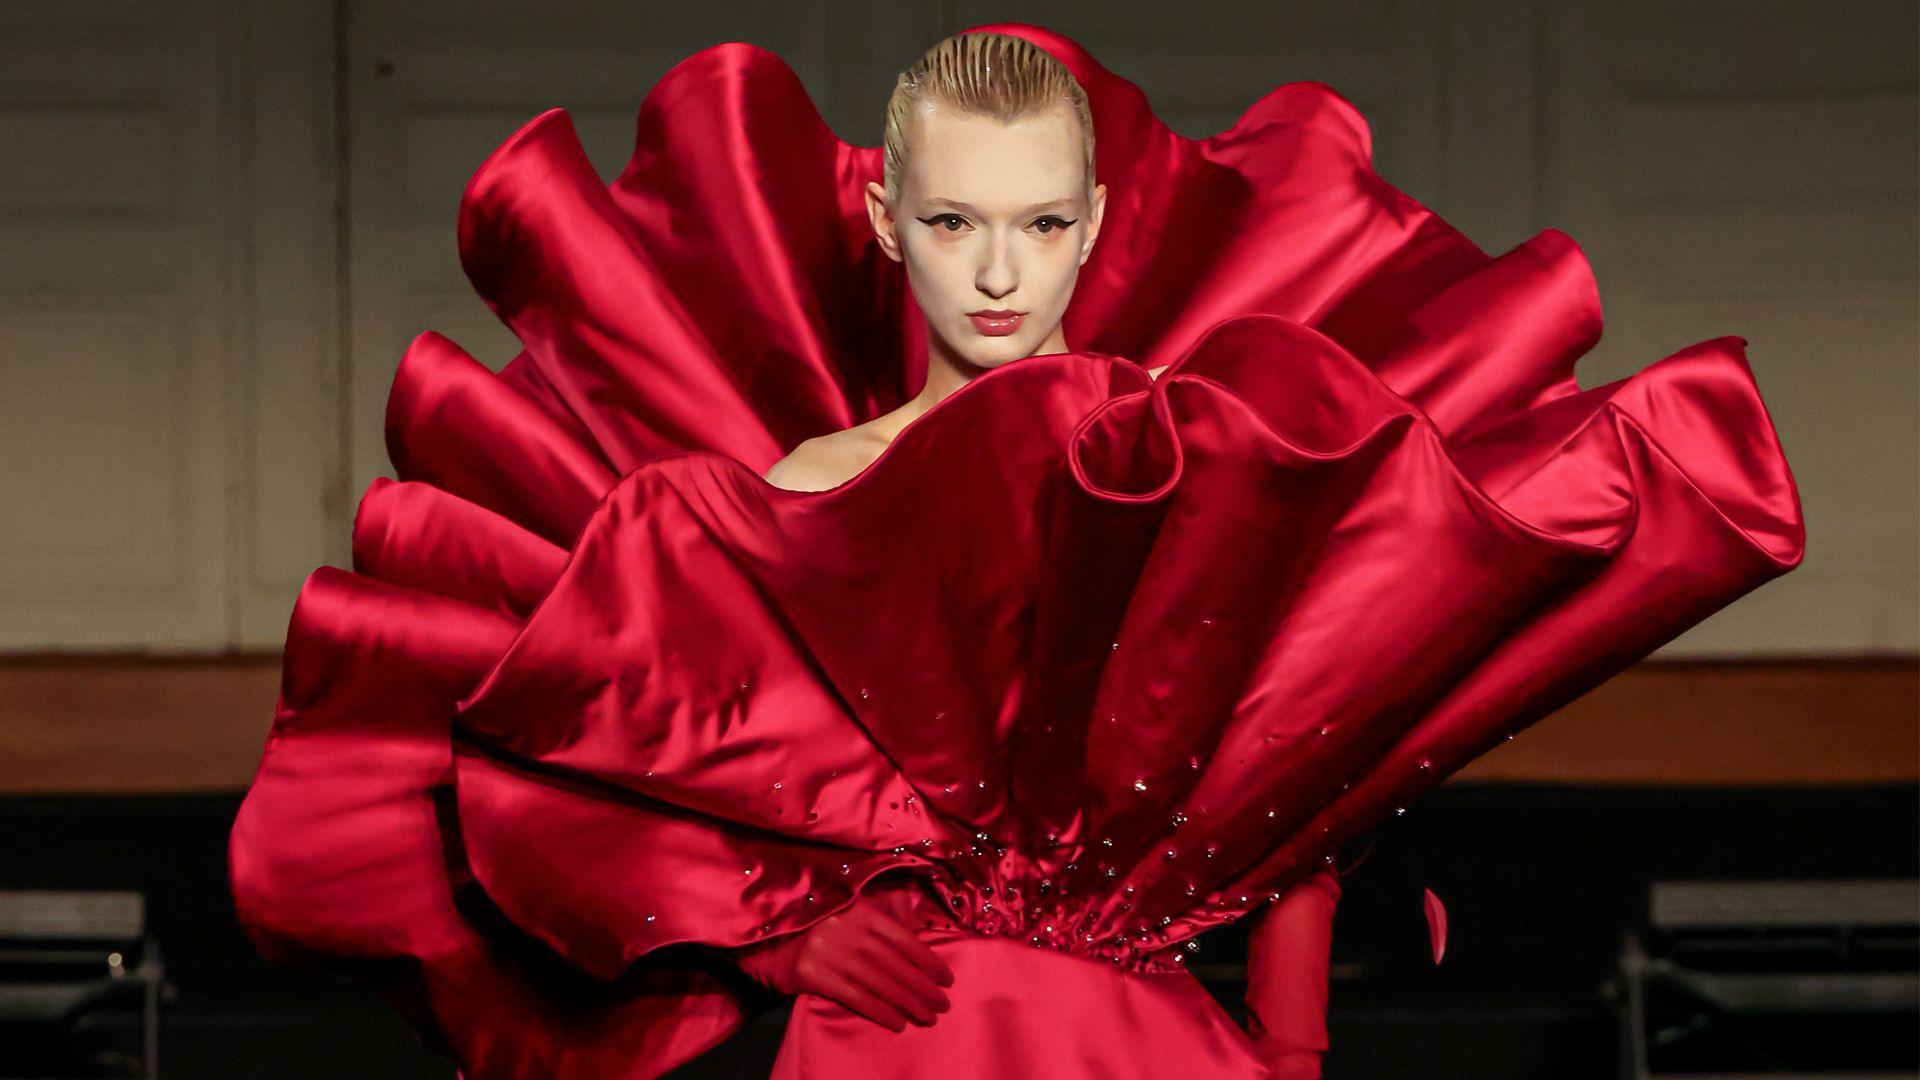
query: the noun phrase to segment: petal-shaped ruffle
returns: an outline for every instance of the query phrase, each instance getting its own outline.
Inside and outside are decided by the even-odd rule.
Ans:
[[[540,406],[536,397],[501,380],[444,337],[430,332],[419,335],[404,355],[387,404],[386,431],[389,454],[401,479],[431,484],[518,522],[556,543],[568,544],[617,475],[584,444],[577,433]]]
[[[454,1053],[470,1076],[644,1077],[699,1053],[736,1031],[744,1017],[738,991],[696,965],[680,961],[656,963],[615,985],[600,983],[529,947],[469,885],[458,855],[449,853],[453,762],[446,724],[453,697],[472,682],[511,637],[509,621],[479,608],[322,567],[308,579],[295,609],[285,684],[271,739],[233,830],[229,866],[237,913],[262,954],[279,961],[355,962],[354,969],[383,991],[429,1041]]]
[[[1541,406],[1525,440],[1495,431],[1523,471],[1477,462],[1499,495],[1464,471],[1439,426],[1328,337],[1287,318],[1251,315],[1221,323],[1155,382],[1120,359],[1083,354],[1033,357],[977,377],[911,423],[862,474],[825,493],[780,490],[729,457],[696,451],[654,461],[627,476],[582,533],[573,562],[460,713],[479,741],[524,761],[791,836],[875,849],[904,842],[973,926],[1025,933],[1044,917],[1074,949],[1125,948],[1144,931],[1158,948],[1241,913],[1485,749],[1489,739],[1531,721],[1797,560],[1798,506],[1750,375],[1736,352],[1702,346],[1608,388]],[[1550,674],[1530,695],[1454,699],[1468,682],[1571,609],[1588,611],[1575,636],[1530,645],[1529,670]],[[1037,908],[1009,901],[987,919],[984,900],[1043,879],[1078,899]],[[487,881],[490,891],[534,892],[570,878],[545,865],[527,879]],[[991,837],[992,858],[958,848],[969,832]],[[573,852],[572,874],[591,875],[595,844]],[[790,895],[775,928],[805,910]],[[826,790],[853,777],[855,799]]]
[[[859,193],[881,156],[833,137],[784,62],[744,42],[707,48],[669,71],[641,105],[633,159],[613,186],[599,182],[560,110],[538,116],[481,164],[460,205],[460,258],[478,292],[526,346],[497,376],[434,333],[409,348],[388,405],[388,446],[400,479],[371,485],[354,526],[354,571],[316,571],[294,609],[275,728],[233,834],[231,866],[241,920],[266,953],[406,973],[382,985],[473,1076],[654,1076],[722,1039],[742,1022],[743,1000],[702,952],[810,926],[884,871],[923,875],[967,926],[1151,967],[1186,937],[1252,908],[1468,761],[1802,558],[1799,496],[1735,336],[1701,342],[1614,384],[1580,391],[1572,367],[1600,336],[1598,290],[1577,245],[1550,229],[1496,259],[1373,173],[1366,122],[1322,83],[1281,85],[1212,139],[1183,139],[1157,120],[1138,90],[1050,31],[1004,23],[1059,56],[1089,91],[1108,217],[1065,320],[1074,353],[1029,358],[977,377],[914,421],[857,477],[827,492],[785,492],[759,475],[800,439],[860,422],[901,403],[924,379],[925,331],[898,268],[874,247]]]

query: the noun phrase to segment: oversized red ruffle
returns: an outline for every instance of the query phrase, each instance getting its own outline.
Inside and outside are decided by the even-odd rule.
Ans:
[[[835,138],[780,59],[744,42],[707,48],[669,71],[641,105],[633,160],[612,186],[596,178],[563,111],[541,114],[483,162],[461,202],[460,257],[475,287],[526,347],[498,376],[431,332],[415,340],[397,373],[387,419],[397,481],[374,481],[355,520],[353,571],[317,569],[295,604],[275,725],[232,836],[231,875],[242,923],[266,955],[360,964],[473,1076],[656,1076],[739,1027],[742,999],[698,954],[808,927],[881,872],[922,876],[965,927],[1149,973],[1175,966],[1188,938],[1277,898],[1335,850],[1490,748],[1802,559],[1800,500],[1737,336],[1702,341],[1609,385],[1580,390],[1573,367],[1601,333],[1596,282],[1574,241],[1552,229],[1495,258],[1372,172],[1366,123],[1321,83],[1283,84],[1214,138],[1186,140],[1155,119],[1141,93],[1059,34],[1003,23],[1065,61],[1090,94],[1108,214],[1065,321],[1073,353],[1028,357],[977,377],[911,423],[861,475],[824,493],[773,488],[760,475],[798,441],[891,410],[923,381],[926,338],[897,267],[876,250],[859,199],[881,156]]]

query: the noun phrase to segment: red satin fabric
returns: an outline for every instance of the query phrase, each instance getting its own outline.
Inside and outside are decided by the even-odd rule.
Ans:
[[[1058,34],[1005,23],[1060,57],[1089,91],[1109,214],[1065,321],[1072,353],[1025,358],[976,378],[910,424],[862,474],[829,492],[785,492],[759,475],[801,439],[872,418],[919,389],[926,337],[897,268],[874,247],[858,192],[880,173],[879,150],[840,143],[777,57],[740,42],[704,50],[673,69],[642,103],[632,164],[611,187],[596,179],[562,111],[540,115],[484,162],[461,203],[461,259],[477,289],[526,347],[497,377],[437,334],[417,338],[395,378],[387,429],[398,481],[375,481],[354,524],[354,570],[315,570],[293,610],[275,726],[232,836],[230,868],[241,921],[268,957],[336,962],[369,973],[469,1077],[645,1077],[682,1063],[739,1028],[746,1008],[719,951],[806,929],[881,874],[912,879],[957,926],[939,945],[960,974],[952,1013],[899,1037],[803,999],[781,1058],[786,1075],[889,1076],[934,1057],[955,1076],[1261,1076],[1260,1058],[1321,1047],[1331,853],[1479,755],[1802,559],[1799,495],[1736,336],[1702,341],[1617,382],[1580,390],[1572,366],[1601,332],[1595,280],[1574,242],[1551,229],[1496,259],[1374,174],[1365,122],[1324,84],[1281,85],[1220,136],[1188,141],[1155,120],[1140,93]],[[1272,934],[1250,999],[1261,1043],[1232,1027],[1180,965],[1190,938],[1222,922],[1295,910]]]
[[[879,1080],[919,1080],[931,1076],[1059,1077],[1064,1080],[1191,1075],[1228,1078],[1270,1078],[1260,1052],[1194,976],[1182,969],[1145,976],[1007,938],[974,934],[952,919],[926,891],[897,874],[884,876],[865,892],[909,925],[950,965],[956,979],[947,992],[952,1006],[930,1027],[909,1026],[896,1034],[824,998],[802,993],[796,1000],[772,1074],[774,1080],[837,1080],[848,1075]],[[1299,974],[1325,981],[1324,921],[1317,911],[1295,926],[1279,921],[1282,931],[1308,928],[1308,938],[1265,943],[1268,952],[1310,945],[1319,937],[1322,963],[1301,965]],[[1294,1024],[1324,1024],[1324,1002],[1316,1016],[1295,1009]],[[1318,1054],[1302,1053],[1290,1060],[1306,1062],[1318,1077]],[[1294,972],[1292,958],[1275,956],[1274,971]],[[1296,889],[1325,901],[1325,884]]]

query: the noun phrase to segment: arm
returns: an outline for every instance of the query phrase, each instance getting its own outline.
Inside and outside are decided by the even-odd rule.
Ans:
[[[1334,869],[1324,867],[1286,893],[1260,916],[1249,939],[1247,1003],[1249,1012],[1249,1033],[1259,1057],[1272,1070],[1273,1080],[1317,1080],[1321,1075],[1321,1056],[1328,1048],[1326,1014],[1332,923],[1341,889]]]
[[[902,916],[912,910],[911,892],[898,879],[875,883],[870,891],[858,894],[849,906],[796,933],[732,950],[726,955],[759,985],[782,995],[813,993],[834,1001],[853,1012],[899,1033],[909,1023],[927,1026],[951,1006],[942,988],[953,984],[952,969],[921,940]]]

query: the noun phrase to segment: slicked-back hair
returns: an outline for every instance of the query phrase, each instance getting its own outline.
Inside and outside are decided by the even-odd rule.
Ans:
[[[898,76],[888,103],[884,139],[884,186],[889,204],[897,203],[905,159],[907,134],[917,106],[930,100],[963,112],[1010,122],[1066,105],[1074,115],[1081,131],[1087,187],[1092,187],[1094,174],[1094,134],[1087,94],[1065,65],[1037,45],[1017,36],[985,32],[956,34],[938,42]]]

